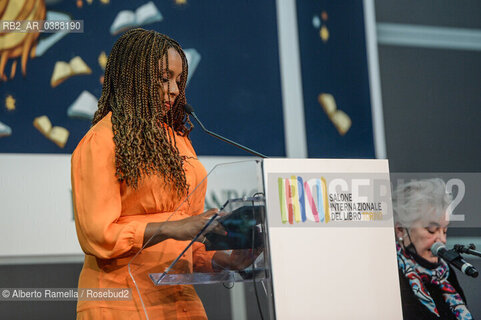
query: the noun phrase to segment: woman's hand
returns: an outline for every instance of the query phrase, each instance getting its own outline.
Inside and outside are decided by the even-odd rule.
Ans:
[[[185,241],[192,240],[218,211],[218,209],[210,209],[198,215],[189,217],[181,220],[152,223],[147,224],[144,235],[144,245],[151,246],[167,239],[173,239],[181,241]],[[204,233],[213,232],[223,235],[227,234],[225,230],[217,221],[213,221],[207,228]],[[198,241],[203,241],[205,240],[204,236],[200,236]]]
[[[181,241],[186,240],[192,240],[218,211],[218,209],[210,209],[201,214],[180,220],[174,221],[169,221],[165,222],[163,227],[165,235],[170,238]],[[224,229],[217,221],[213,221],[207,228],[203,233],[213,232],[218,233],[224,235],[226,231]],[[202,235],[199,240],[203,242],[204,238]]]

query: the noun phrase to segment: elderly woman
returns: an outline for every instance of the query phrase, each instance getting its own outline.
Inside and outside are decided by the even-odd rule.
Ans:
[[[430,249],[433,244],[437,242],[446,243],[446,234],[449,222],[445,211],[451,200],[450,195],[446,193],[445,183],[440,179],[417,180],[406,184],[399,185],[393,194],[393,204],[395,224],[395,232],[397,240],[397,252],[404,319],[473,319],[466,305],[466,299],[454,273],[445,261],[433,255]]]

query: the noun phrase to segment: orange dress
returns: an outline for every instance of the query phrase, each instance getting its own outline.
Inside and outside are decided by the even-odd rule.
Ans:
[[[152,176],[142,179],[137,189],[130,188],[124,183],[119,183],[115,175],[115,148],[111,120],[111,112],[89,130],[80,142],[72,156],[72,185],[77,235],[81,246],[86,255],[84,265],[79,278],[79,288],[132,288],[132,300],[126,301],[79,301],[77,305],[77,319],[145,319],[143,308],[134,284],[128,272],[127,266],[133,255],[141,249],[146,225],[150,222],[181,219],[201,213],[204,209],[205,183],[186,201],[175,196],[174,192],[163,184],[163,179],[157,176]],[[154,286],[148,277],[149,273],[162,272],[180,253],[189,242],[169,239],[152,246],[142,251],[131,264],[131,269],[150,319],[207,319],[204,308],[193,287],[189,285],[161,286]],[[189,139],[170,132],[175,138],[180,154],[188,157],[184,165],[187,180],[191,192],[204,178],[207,172],[197,158]],[[213,252],[206,252],[203,244],[196,242],[176,265],[174,273],[184,273],[196,271],[212,272],[211,263]]]

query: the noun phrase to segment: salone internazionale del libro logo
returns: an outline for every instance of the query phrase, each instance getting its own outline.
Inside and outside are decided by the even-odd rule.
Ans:
[[[362,196],[358,191],[372,183],[367,179],[344,179],[338,178],[327,181],[325,177],[321,176],[314,178],[307,178],[300,176],[293,175],[289,177],[277,177],[278,198],[282,223],[292,225],[309,222],[324,224],[336,221],[370,221],[383,219],[383,208],[386,205],[381,201],[373,200],[372,197]]]

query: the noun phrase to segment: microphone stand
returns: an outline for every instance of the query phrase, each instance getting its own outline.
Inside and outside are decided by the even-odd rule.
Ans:
[[[480,257],[481,257],[481,252],[475,250],[476,248],[477,247],[473,244],[470,244],[467,248],[463,245],[459,244],[455,244],[457,245],[454,245],[454,250],[459,253],[463,253],[473,255]]]
[[[193,116],[197,123],[201,126],[202,130],[212,136],[230,144],[241,149],[245,151],[261,158],[268,158],[267,156],[260,153],[249,148],[217,134],[207,129],[199,119],[190,105],[186,104],[185,107],[185,111],[189,114]]]

